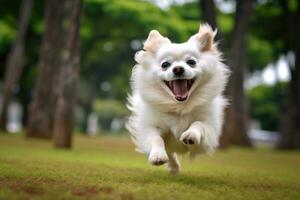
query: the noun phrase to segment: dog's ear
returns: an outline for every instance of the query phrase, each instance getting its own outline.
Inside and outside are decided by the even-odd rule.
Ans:
[[[147,52],[155,53],[159,47],[160,46],[163,44],[167,43],[171,43],[169,39],[165,37],[164,37],[156,30],[151,30],[149,34],[147,39],[144,43],[144,50],[149,51]]]
[[[209,51],[216,50],[216,46],[214,43],[214,38],[217,32],[217,30],[213,31],[210,25],[206,24],[202,24],[204,25],[200,25],[200,27],[198,33],[192,36],[188,41],[189,42],[195,42],[195,40],[199,43],[201,51]]]

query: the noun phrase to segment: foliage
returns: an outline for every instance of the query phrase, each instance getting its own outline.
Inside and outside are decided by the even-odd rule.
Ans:
[[[70,151],[59,150],[52,148],[50,141],[25,139],[21,136],[0,135],[0,199],[167,199],[220,199],[220,193],[223,199],[247,199],[251,200],[264,199],[299,199],[300,182],[299,159],[300,152],[270,152],[270,150],[251,150],[236,148],[230,149],[225,152],[218,152],[212,157],[201,156],[192,162],[186,158],[182,158],[183,171],[175,176],[170,175],[164,167],[153,167],[148,164],[145,156],[134,152],[134,148],[128,138],[105,137],[97,138],[75,137],[74,149]]]
[[[258,5],[255,10],[256,11],[252,21],[251,28],[252,26],[252,32],[256,37],[268,42],[272,49],[273,58],[279,58],[280,54],[284,54],[291,50],[289,46],[293,46],[292,36],[295,33],[289,33],[286,29],[289,25],[283,21],[283,14],[286,14],[286,11],[283,10],[283,6],[281,6],[282,2],[278,0],[269,0],[259,4]],[[290,0],[286,3],[288,4],[288,8],[292,13],[295,12],[299,2],[294,0]]]
[[[1,37],[0,44],[0,52],[4,52],[8,50],[6,49],[9,48],[11,44],[13,39],[15,36],[15,30],[10,27],[5,21],[1,20],[0,21],[0,39]]]
[[[109,130],[110,128],[111,123],[114,118],[124,119],[129,113],[124,104],[123,104],[118,101],[112,99],[106,100],[96,99],[93,104],[93,109],[99,118],[99,121],[102,129]]]
[[[96,99],[93,106],[95,111],[98,113],[112,113],[113,116],[122,117],[126,117],[124,116],[128,115],[128,111],[123,104],[117,101],[112,99],[108,100]]]
[[[249,34],[248,37],[248,44],[249,48],[248,53],[249,59],[248,63],[249,63],[248,69],[250,72],[254,72],[258,70],[262,70],[268,64],[276,59],[273,55],[273,49],[272,45],[269,41],[262,39],[259,38],[253,34]]]
[[[261,85],[257,86],[249,91],[248,93],[250,104],[250,116],[255,119],[259,120],[261,123],[261,128],[265,130],[275,131],[279,131],[280,119],[281,114],[283,110],[283,105],[286,103],[283,101],[287,99],[287,83],[281,83],[277,84],[273,86],[265,85]]]

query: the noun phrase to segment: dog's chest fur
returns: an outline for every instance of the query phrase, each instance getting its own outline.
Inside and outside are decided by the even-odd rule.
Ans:
[[[192,123],[196,121],[201,120],[202,116],[201,113],[201,109],[197,108],[199,109],[195,109],[189,113],[184,114],[176,113],[160,113],[161,117],[159,121],[157,121],[158,128],[160,128],[161,129],[163,133],[171,133],[178,141],[182,133],[186,131]]]

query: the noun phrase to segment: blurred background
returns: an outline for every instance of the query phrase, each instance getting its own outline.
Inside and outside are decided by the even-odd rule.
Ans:
[[[208,23],[219,30],[216,39],[224,56],[224,61],[233,72],[225,92],[231,103],[226,112],[226,118],[223,135],[221,139],[221,148],[225,148],[232,144],[251,147],[266,146],[274,148],[289,149],[300,148],[300,25],[300,0],[214,0],[76,0],[72,1],[64,0],[0,0],[0,6],[0,128],[2,134],[15,133],[23,133],[28,137],[52,139],[56,147],[68,148],[72,146],[72,133],[94,136],[101,134],[120,135],[129,135],[123,127],[129,113],[125,106],[127,95],[130,91],[130,76],[134,62],[133,57],[136,51],[140,50],[150,30],[155,29],[175,42],[184,42],[193,34],[197,33],[200,23]]]

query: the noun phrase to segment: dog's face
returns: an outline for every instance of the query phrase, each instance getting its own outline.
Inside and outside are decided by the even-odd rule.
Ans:
[[[192,89],[193,85],[203,70],[203,66],[201,66],[201,60],[199,59],[201,56],[199,50],[197,49],[197,45],[195,45],[191,42],[186,42],[188,43],[176,44],[171,43],[163,45],[158,50],[154,58],[156,60],[158,67],[155,68],[157,75],[162,81],[162,86],[167,92],[171,91],[173,97],[178,101],[184,101],[188,99],[191,88]]]
[[[140,85],[139,87],[145,90],[150,90],[151,95],[165,101],[167,97],[174,102],[183,103],[189,100],[192,95],[201,87],[212,78],[218,69],[219,54],[213,41],[215,35],[210,26],[206,25],[200,27],[199,32],[191,37],[187,42],[178,44],[172,43],[169,39],[164,37],[157,31],[151,31],[144,45],[144,51],[137,52],[135,59],[139,65],[141,65],[143,69],[139,73],[137,78]],[[165,95],[160,91],[164,91]]]

